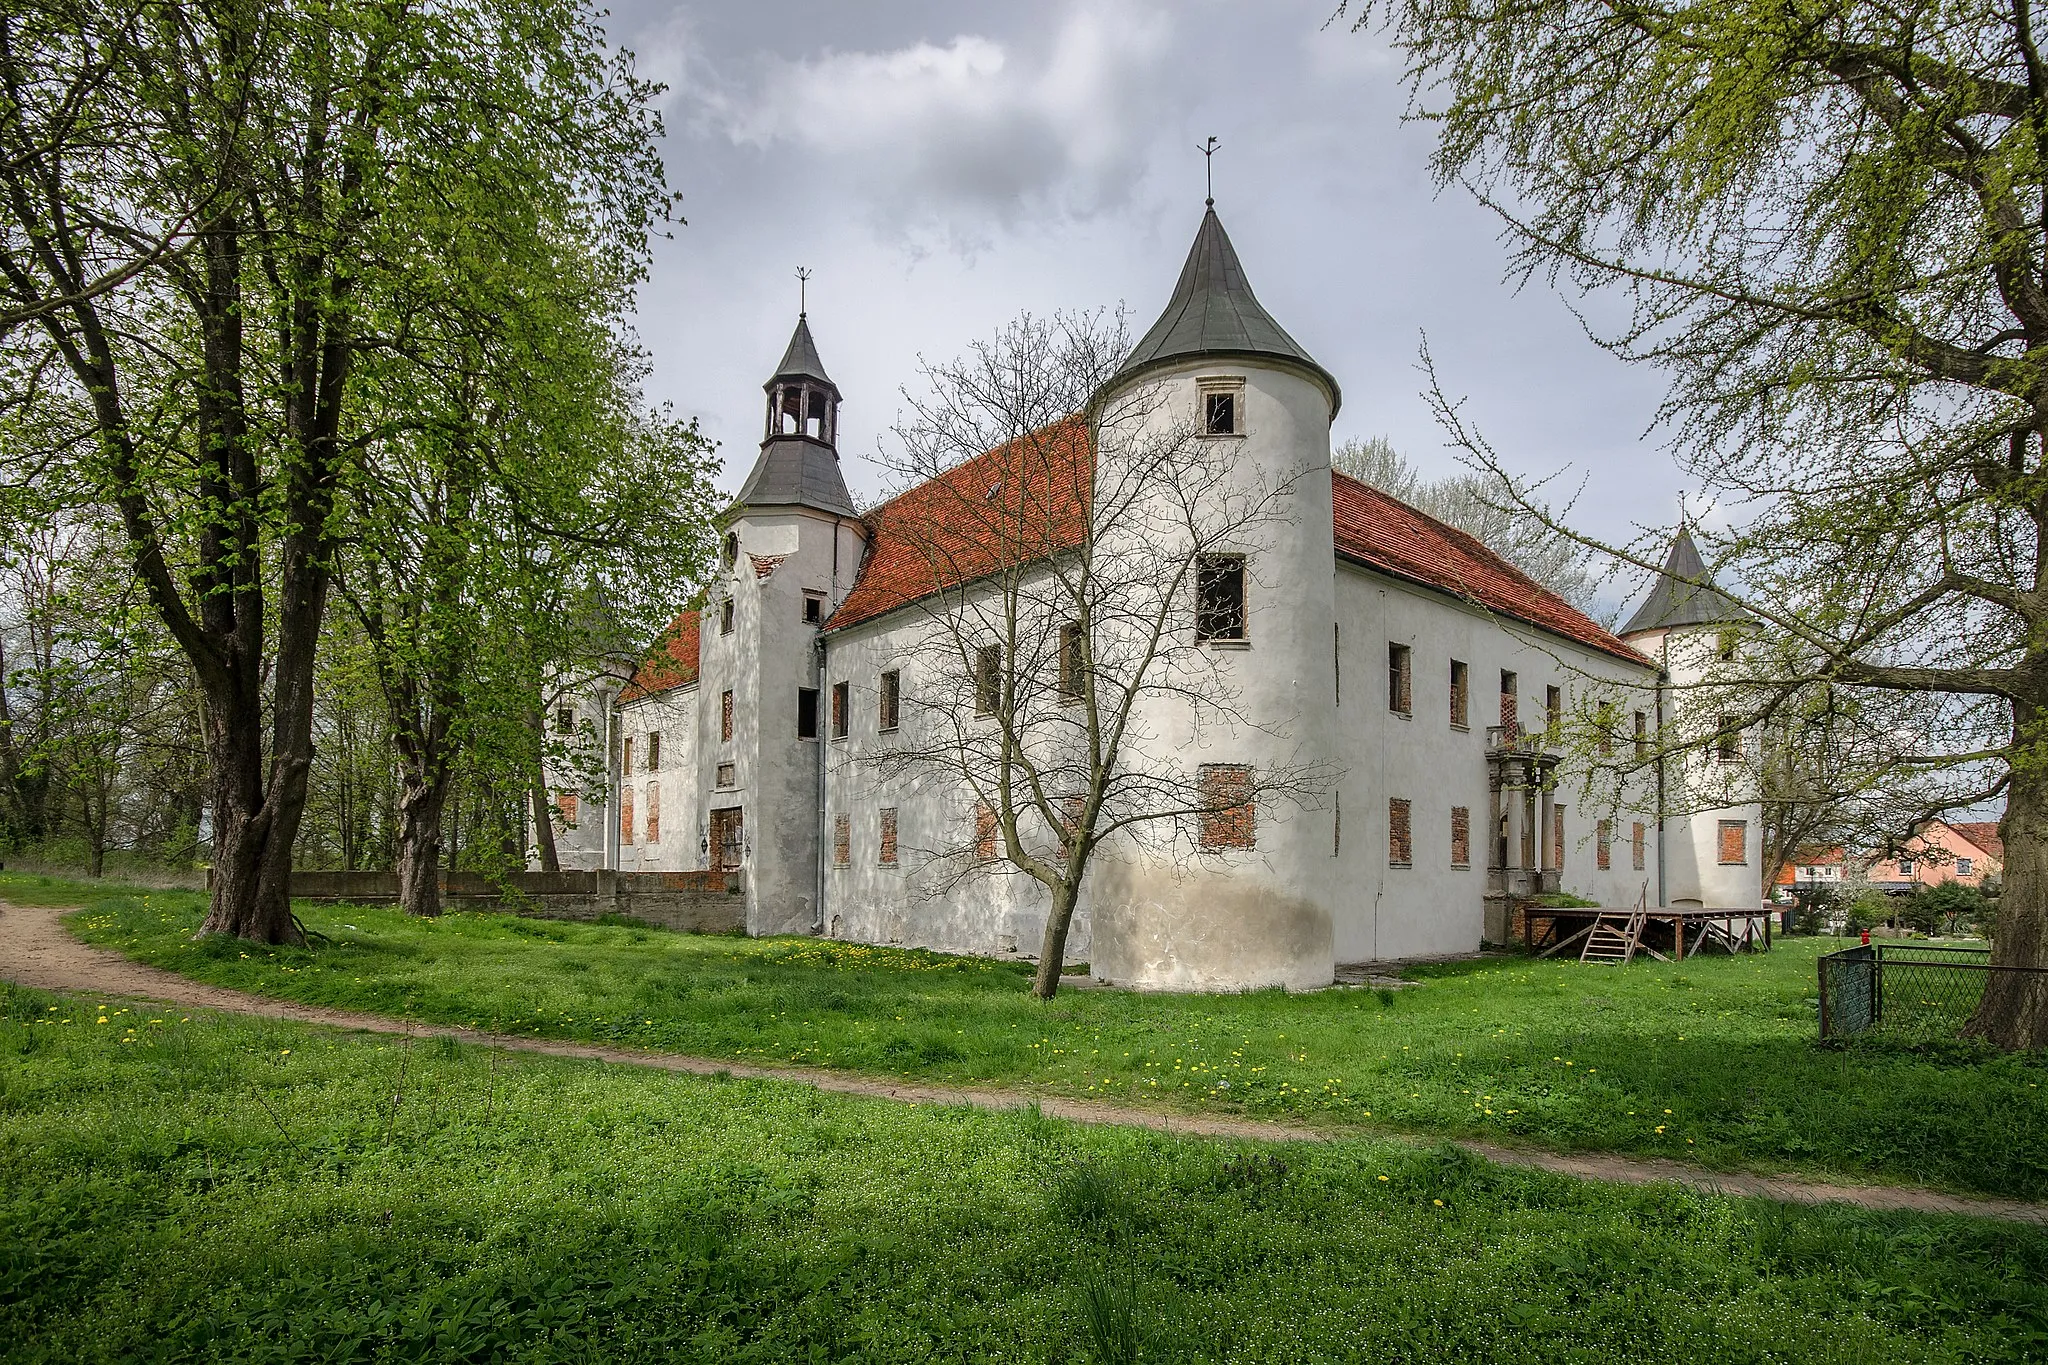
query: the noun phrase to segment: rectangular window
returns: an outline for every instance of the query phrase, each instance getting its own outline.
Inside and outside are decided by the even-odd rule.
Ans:
[[[831,715],[832,737],[836,739],[844,738],[849,734],[850,712],[850,683],[843,680],[832,684],[831,701]]]
[[[880,674],[878,692],[878,730],[885,733],[897,730],[900,722],[900,671],[888,670]]]
[[[736,765],[732,763],[721,763],[715,766],[715,784],[720,789],[730,789],[736,786]]]
[[[720,608],[720,635],[730,635],[734,628],[734,599],[727,598],[722,601]]]
[[[893,867],[898,866],[898,808],[891,807],[880,809],[880,835],[878,861],[880,866]]]
[[[1643,822],[1638,821],[1633,823],[1631,839],[1631,865],[1633,870],[1639,872],[1645,870],[1646,846],[1646,829]]]
[[[650,845],[660,842],[660,783],[650,782],[647,786],[646,795],[645,842]]]
[[[620,837],[622,844],[631,846],[634,842],[634,797],[633,788],[623,786],[620,790]]]
[[[1061,701],[1069,703],[1079,702],[1083,697],[1085,688],[1085,637],[1080,622],[1069,622],[1061,627],[1059,643],[1058,670],[1058,693]]]
[[[1897,861],[1900,875],[1905,878],[1912,878],[1915,874],[1916,864],[1914,859],[1908,858],[1902,858]],[[1735,822],[1723,822],[1722,836],[1723,844],[1722,850],[1723,854],[1721,861],[1725,863],[1730,860],[1726,857],[1727,843],[1727,825]]]
[[[1230,392],[1210,392],[1205,395],[1205,432],[1211,435],[1228,435],[1237,433],[1237,394]]]
[[[1333,793],[1333,836],[1332,857],[1341,856],[1342,814],[1341,803],[1341,791]]]
[[[1335,705],[1341,706],[1341,626],[1333,622],[1333,692]]]
[[[1563,869],[1566,843],[1564,821],[1565,812],[1562,806],[1553,806],[1551,861],[1549,867],[1556,869]]]
[[[1723,820],[1718,823],[1719,862],[1723,865],[1746,865],[1747,822],[1739,820]],[[1910,863],[1901,862],[1902,870],[1910,868]]]
[[[1245,562],[1241,555],[1203,555],[1198,562],[1197,583],[1196,638],[1200,641],[1233,641],[1246,639]]]
[[[1412,866],[1411,803],[1407,798],[1389,798],[1389,865],[1395,867],[1407,867]]]
[[[1639,762],[1647,759],[1649,752],[1648,719],[1645,711],[1637,710],[1633,716],[1635,756]]]
[[[982,862],[996,859],[999,839],[999,823],[995,809],[985,801],[976,803],[974,856]]]
[[[1412,714],[1411,648],[1407,645],[1390,643],[1388,647],[1388,705],[1391,712],[1407,716]]]
[[[1199,844],[1204,850],[1249,849],[1256,845],[1256,814],[1251,767],[1244,765],[1199,765],[1197,772],[1200,809]]]
[[[1469,686],[1467,664],[1453,659],[1450,663],[1450,706],[1449,723],[1453,728],[1464,729],[1469,727]]]
[[[1596,867],[1600,870],[1611,870],[1611,821],[1606,819],[1596,821]]]
[[[575,828],[580,803],[579,792],[566,790],[558,793],[555,804],[559,817],[558,823],[564,828]]]
[[[569,734],[574,732],[576,721],[574,708],[569,706],[560,706],[556,712],[556,729],[558,733]]]
[[[1546,686],[1545,701],[1545,722],[1547,731],[1554,737],[1561,732],[1563,720],[1563,694],[1560,686]]]
[[[1739,632],[1733,628],[1725,628],[1718,633],[1717,644],[1717,652],[1720,659],[1726,661],[1734,659],[1739,641]]]
[[[806,591],[803,600],[803,621],[807,624],[816,625],[821,623],[824,617],[825,597],[822,593]]]
[[[661,732],[650,732],[647,737],[646,764],[646,770],[651,773],[660,771],[661,762]]]
[[[833,845],[833,866],[843,868],[850,866],[850,818],[848,814],[841,813],[834,816]]]
[[[1001,645],[988,645],[979,648],[976,653],[974,673],[975,699],[975,715],[980,716],[994,715],[1000,708],[1003,694],[1002,677],[1003,650]]]
[[[819,732],[818,718],[819,706],[819,690],[812,688],[799,688],[797,692],[797,736],[802,739],[817,739]]]
[[[734,692],[726,689],[721,695],[721,741],[731,741],[734,736]]]
[[[634,768],[634,738],[627,735],[622,741],[622,776],[633,776]]]
[[[1971,857],[1957,857],[1956,862],[1956,872],[1959,877],[1968,877],[1974,875],[1974,863]]]
[[[1618,711],[1612,703],[1602,703],[1599,708],[1597,719],[1598,732],[1597,741],[1598,755],[1603,758],[1612,758],[1616,745],[1616,731],[1619,724]]]
[[[1500,724],[1511,740],[1519,735],[1518,691],[1518,678],[1514,672],[1503,670],[1500,676]]]
[[[744,848],[744,820],[742,807],[714,808],[710,813],[710,822],[707,836],[710,864],[713,870],[729,871],[740,869]]]
[[[1471,863],[1470,850],[1470,818],[1469,807],[1453,806],[1450,812],[1450,827],[1451,867],[1456,868],[1469,868]]]
[[[1723,716],[1718,719],[1716,742],[1716,756],[1718,761],[1724,763],[1740,762],[1741,756],[1741,736],[1737,717]]]

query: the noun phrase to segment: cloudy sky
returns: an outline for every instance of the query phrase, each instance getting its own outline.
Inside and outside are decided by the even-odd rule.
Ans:
[[[1586,529],[1613,536],[1675,517],[1680,480],[1658,435],[1644,435],[1661,388],[1655,373],[1628,370],[1587,341],[1566,300],[1540,284],[1514,292],[1493,218],[1460,190],[1435,194],[1425,168],[1432,130],[1404,122],[1400,67],[1379,36],[1328,22],[1335,1],[1051,0],[1026,5],[927,0],[702,0],[688,4],[619,3],[607,25],[614,41],[638,54],[641,72],[665,82],[666,162],[689,222],[658,248],[639,323],[655,364],[652,396],[696,417],[721,445],[727,489],[745,476],[760,436],[762,388],[795,323],[798,266],[810,267],[809,313],[824,362],[845,394],[840,455],[856,497],[872,496],[885,482],[872,462],[923,356],[947,359],[1019,312],[1128,305],[1141,332],[1164,306],[1203,210],[1203,138],[1217,136],[1216,203],[1263,304],[1344,386],[1335,437],[1386,435],[1428,470],[1453,467],[1419,390],[1417,349],[1426,335],[1441,375],[1498,449],[1528,472],[1570,469]]]

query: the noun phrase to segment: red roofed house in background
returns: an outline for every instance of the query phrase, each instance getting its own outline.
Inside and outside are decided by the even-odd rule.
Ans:
[[[1250,790],[1251,775],[1308,751],[1329,773],[1312,799],[1238,806],[1201,822],[1200,848],[1165,857],[1138,845],[1111,849],[1091,868],[1067,950],[1106,980],[1152,989],[1327,985],[1338,963],[1471,951],[1507,935],[1516,898],[1568,889],[1610,905],[1760,906],[1759,821],[1754,804],[1671,816],[1688,774],[1666,774],[1665,805],[1645,765],[1603,804],[1574,810],[1581,784],[1548,736],[1598,707],[1611,731],[1603,757],[1638,753],[1667,712],[1665,687],[1749,623],[1712,585],[1683,531],[1663,575],[1621,635],[1609,632],[1471,537],[1329,468],[1330,428],[1341,400],[1337,382],[1260,305],[1213,208],[1205,215],[1172,298],[1104,394],[1144,390],[1220,455],[1221,481],[1288,480],[1291,512],[1273,536],[1231,560],[1234,629],[1198,631],[1194,588],[1176,626],[1227,681],[1251,725],[1190,728],[1185,705],[1143,717],[1154,758],[1199,769],[1218,791]],[[623,692],[591,698],[584,732],[617,736],[608,760],[617,802],[583,797],[578,824],[557,837],[565,866],[740,872],[751,933],[803,933],[993,955],[1036,947],[1048,912],[1044,889],[1024,875],[934,881],[926,853],[942,847],[992,854],[996,842],[963,785],[895,772],[879,763],[961,679],[931,677],[916,644],[987,577],[1088,542],[1098,453],[1087,424],[1074,418],[966,462],[862,515],[847,492],[836,452],[839,396],[802,317],[771,380],[761,453],[738,493],[719,575],[655,646]],[[1748,747],[1736,737],[1717,761],[1741,763]]]

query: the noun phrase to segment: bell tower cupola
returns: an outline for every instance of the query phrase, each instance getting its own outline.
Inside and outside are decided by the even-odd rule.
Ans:
[[[760,455],[739,493],[738,502],[747,507],[802,506],[851,517],[856,512],[839,467],[836,449],[841,393],[825,371],[805,315],[801,312],[793,335],[773,376],[766,383],[766,421]]]

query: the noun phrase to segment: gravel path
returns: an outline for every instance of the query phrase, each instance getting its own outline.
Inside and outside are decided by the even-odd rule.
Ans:
[[[1221,1116],[1178,1114],[994,1088],[934,1087],[814,1068],[768,1067],[650,1050],[513,1036],[312,1006],[206,985],[78,941],[60,923],[66,908],[15,906],[0,901],[0,977],[28,987],[73,993],[130,996],[168,1003],[375,1033],[454,1037],[466,1042],[533,1054],[634,1065],[700,1075],[719,1074],[808,1085],[822,1091],[903,1102],[1004,1110],[1035,1104],[1048,1116],[1084,1123],[1133,1126],[1177,1134],[1274,1141],[1324,1141],[1347,1135],[1283,1123]],[[1951,1195],[1918,1187],[1830,1183],[1795,1177],[1718,1172],[1671,1160],[1591,1153],[1571,1154],[1463,1140],[1458,1145],[1493,1161],[1584,1178],[1632,1184],[1672,1182],[1723,1194],[1803,1204],[1839,1202],[1876,1210],[1966,1215],[2048,1226],[2048,1205]]]

